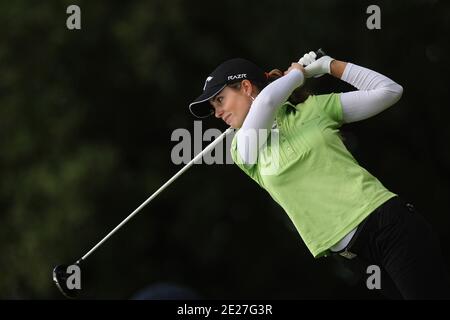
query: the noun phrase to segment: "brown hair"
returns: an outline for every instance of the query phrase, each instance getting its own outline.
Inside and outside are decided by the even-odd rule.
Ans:
[[[306,89],[303,87],[299,87],[293,91],[291,95],[288,99],[288,101],[294,105],[296,105],[303,102],[308,98],[311,93],[308,89]],[[278,69],[274,69],[267,73],[266,73],[269,83],[274,81],[283,76],[284,75],[282,71]]]
[[[293,91],[291,95],[287,100],[294,105],[300,104],[306,100],[311,94],[311,92],[303,87],[299,87]],[[266,75],[268,82],[264,83],[258,82],[260,81],[255,81],[251,80],[252,84],[256,86],[260,91],[266,86],[270,83],[276,80],[284,75],[282,71],[278,69],[274,69],[267,73]],[[233,89],[240,89],[240,81],[233,83],[229,84],[228,86]]]

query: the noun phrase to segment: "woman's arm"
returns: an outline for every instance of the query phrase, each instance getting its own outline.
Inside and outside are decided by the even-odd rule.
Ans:
[[[347,65],[347,63],[342,61],[336,60],[332,60],[332,61],[330,64],[330,74],[335,77],[341,79],[345,69]]]
[[[260,92],[253,102],[249,111],[240,129],[236,134],[238,152],[245,164],[252,164],[256,163],[257,155],[260,147],[263,146],[267,139],[269,131],[272,127],[277,109],[285,102],[296,88],[302,85],[304,80],[303,68],[299,65],[289,67],[286,75],[272,82]]]
[[[397,102],[402,97],[403,87],[396,83],[387,77],[374,71],[354,64],[336,60],[333,60],[330,65],[330,74],[350,84],[360,90],[350,92],[342,93],[340,97],[343,110],[343,119],[345,123],[349,123],[363,120],[372,117],[388,108]]]

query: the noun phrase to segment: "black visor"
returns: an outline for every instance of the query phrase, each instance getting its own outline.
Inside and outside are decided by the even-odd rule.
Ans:
[[[202,94],[189,105],[190,112],[197,118],[205,118],[215,113],[214,110],[209,101],[221,91],[229,84],[244,80],[246,79],[255,81],[262,84],[266,84],[267,80],[265,72],[253,63],[247,60],[240,58],[228,60],[217,67],[207,78],[204,85]]]

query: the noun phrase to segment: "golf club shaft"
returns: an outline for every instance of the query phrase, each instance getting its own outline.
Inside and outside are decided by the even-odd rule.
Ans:
[[[177,173],[163,185],[146,200],[118,225],[90,250],[79,260],[75,263],[79,264],[84,260],[91,254],[126,223],[143,208],[160,193],[188,169],[205,154],[210,151],[219,143],[223,140],[225,136],[233,130],[231,127],[230,127],[211,143],[188,163]]]
[[[231,127],[230,127],[211,143],[188,163],[177,173],[163,185],[146,200],[127,217],[109,233],[80,259],[75,263],[78,264],[84,260],[125,224],[132,218],[143,208],[167,187],[189,168],[206,153],[210,151],[219,143],[223,140],[225,136],[233,130]],[[316,51],[316,59],[318,59],[326,54],[321,48]]]

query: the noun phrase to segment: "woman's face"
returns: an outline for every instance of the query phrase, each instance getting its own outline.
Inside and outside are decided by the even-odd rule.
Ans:
[[[221,119],[230,126],[237,129],[241,127],[249,111],[252,101],[251,95],[255,88],[249,80],[243,80],[239,89],[237,89],[226,87],[214,97],[210,101],[210,102],[214,109],[216,117]]]

